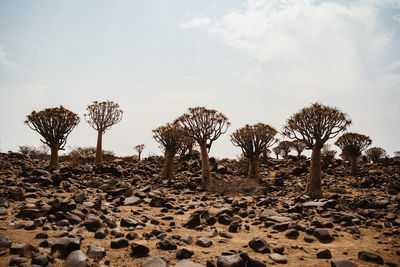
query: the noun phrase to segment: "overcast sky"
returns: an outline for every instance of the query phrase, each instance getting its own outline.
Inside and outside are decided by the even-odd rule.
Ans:
[[[210,152],[210,156],[235,158],[241,151],[230,143],[229,134],[248,123],[264,122],[280,130],[289,116],[316,101],[340,108],[354,121],[349,131],[369,135],[374,145],[382,147],[392,156],[400,147],[400,0],[357,0],[353,1],[273,0],[263,1],[213,0],[79,1],[24,1],[2,0],[0,4],[0,149],[3,153],[9,150],[17,151],[19,145],[40,145],[39,134],[24,125],[25,117],[32,111],[61,105],[80,115],[81,122],[68,138],[67,148],[82,146],[96,146],[96,133],[84,120],[83,115],[87,105],[94,101],[112,100],[119,103],[124,112],[123,120],[104,135],[103,147],[120,155],[134,155],[133,146],[145,143],[144,155],[161,154],[157,144],[152,138],[152,130],[173,120],[189,107],[202,106],[215,109],[226,115],[232,123],[227,133],[215,142]]]

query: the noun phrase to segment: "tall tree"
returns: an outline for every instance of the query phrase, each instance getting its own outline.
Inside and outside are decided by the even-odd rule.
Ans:
[[[153,130],[153,137],[160,145],[165,154],[165,161],[163,169],[161,173],[161,176],[170,180],[174,177],[174,158],[177,153],[179,149],[181,149],[184,138],[183,138],[181,126],[174,124],[169,123],[164,126],[161,126]]]
[[[310,150],[312,148],[310,172],[306,187],[306,192],[315,196],[322,196],[321,179],[321,150],[324,144],[329,140],[337,136],[340,132],[345,130],[351,123],[351,121],[346,114],[336,108],[323,105],[319,103],[314,103],[309,107],[304,108],[290,117],[287,121],[284,127],[283,134],[291,139],[300,140],[304,142]]]
[[[259,123],[254,125],[248,125],[235,131],[235,132],[231,134],[231,140],[232,144],[241,148],[244,156],[249,159],[249,164],[248,177],[254,178],[258,178],[258,167],[260,155],[277,141],[274,137],[278,132],[274,128],[266,124]]]
[[[208,154],[213,142],[219,138],[221,134],[225,133],[230,124],[227,117],[218,111],[211,109],[207,109],[204,107],[196,107],[192,108],[188,108],[188,112],[182,115],[174,121],[183,127],[183,134],[195,140],[198,144],[200,148],[202,168],[202,178],[204,183],[208,183],[212,181]]]
[[[371,139],[367,136],[361,134],[355,133],[346,133],[341,136],[338,139],[335,143],[342,151],[342,154],[349,156],[351,160],[351,170],[353,175],[357,175],[357,160],[360,155],[361,157],[361,153],[372,143]]]
[[[78,124],[80,120],[77,114],[64,108],[65,107],[59,106],[61,107],[49,108],[38,112],[34,111],[29,115],[27,115],[27,119],[25,122],[31,129],[39,133],[43,138],[39,140],[48,146],[49,146],[51,152],[49,169],[51,170],[58,169],[59,164],[58,151],[64,149],[68,136],[71,132]]]
[[[97,139],[96,154],[95,163],[99,164],[103,163],[102,138],[102,135],[114,125],[121,121],[123,112],[120,108],[118,104],[111,101],[107,101],[99,102],[95,101],[90,105],[87,108],[88,113],[84,115],[87,122],[90,126],[98,132]]]
[[[133,149],[138,153],[138,158],[140,162],[141,159],[141,155],[145,147],[145,145],[143,144],[138,144],[140,145],[136,145]]]

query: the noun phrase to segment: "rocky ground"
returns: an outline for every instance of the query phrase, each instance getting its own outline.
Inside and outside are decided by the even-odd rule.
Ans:
[[[270,159],[268,163],[262,165],[261,182],[245,179],[240,164],[233,160],[212,161],[213,175],[216,179],[216,184],[205,189],[201,183],[199,158],[195,156],[178,159],[176,179],[169,184],[159,178],[158,173],[162,166],[162,159],[154,157],[139,161],[118,159],[97,167],[89,165],[73,166],[63,163],[59,171],[52,173],[46,172],[44,163],[33,160],[16,153],[0,154],[0,266],[189,266],[264,266],[275,265],[298,266],[398,266],[400,262],[400,159],[390,159],[377,164],[364,164],[356,177],[348,174],[349,165],[338,160],[323,166],[323,188],[325,195],[323,199],[313,199],[303,194],[309,161],[292,158],[287,161]]]

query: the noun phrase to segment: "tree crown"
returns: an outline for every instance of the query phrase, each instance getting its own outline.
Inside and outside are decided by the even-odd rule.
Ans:
[[[380,147],[373,147],[366,150],[365,153],[369,159],[370,158],[373,162],[375,162],[381,158],[387,155],[386,150]]]
[[[87,109],[88,113],[84,115],[87,122],[93,129],[104,132],[109,129],[114,125],[121,121],[123,113],[118,104],[111,101],[105,101],[101,102],[95,101],[90,105],[88,105]]]
[[[231,142],[236,146],[240,147],[245,157],[250,158],[258,156],[269,147],[273,145],[277,140],[273,138],[278,132],[272,127],[266,124],[259,123],[254,125],[245,125],[244,127],[237,130],[231,134]]]
[[[154,133],[153,137],[160,145],[162,149],[162,150],[171,152],[175,154],[182,146],[183,141],[182,128],[178,124],[174,123],[168,123],[164,126],[161,126],[157,128],[152,131]]]
[[[341,136],[338,139],[335,143],[335,145],[339,147],[342,151],[342,153],[347,154],[345,155],[356,157],[361,155],[361,152],[365,150],[372,143],[371,139],[367,136],[361,134],[355,133],[346,133]]]
[[[38,112],[34,111],[29,115],[27,115],[27,119],[25,122],[31,129],[39,133],[44,139],[40,139],[43,143],[51,147],[56,145],[61,151],[65,146],[67,137],[71,132],[78,124],[80,120],[77,114],[64,108],[65,107],[59,106],[61,107],[48,108]]]
[[[351,121],[346,114],[340,111],[339,109],[323,105],[319,103],[315,103],[308,107],[304,108],[290,117],[287,121],[282,134],[292,139],[304,141],[308,148],[311,149],[317,144],[322,149],[323,144],[330,139],[336,137],[339,133],[347,128],[351,123]]]

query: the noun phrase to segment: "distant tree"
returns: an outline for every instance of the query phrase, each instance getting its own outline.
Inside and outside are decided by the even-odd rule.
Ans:
[[[312,149],[310,172],[306,187],[306,193],[316,196],[322,196],[321,179],[321,150],[324,144],[330,139],[336,137],[339,133],[347,128],[351,123],[351,121],[346,114],[335,108],[318,103],[314,103],[309,107],[304,108],[290,117],[287,121],[284,129],[283,134],[291,139],[304,141],[307,146],[307,148]]]
[[[143,144],[138,144],[140,145],[136,145],[133,149],[138,153],[138,157],[139,161],[141,160],[141,156],[143,149],[144,151],[145,145]]]
[[[42,144],[37,148],[32,146],[26,145],[17,147],[19,148],[18,151],[22,154],[31,158],[39,159],[40,160],[46,160],[49,152],[49,148],[47,145],[43,144]]]
[[[161,176],[170,180],[174,177],[174,157],[182,146],[183,138],[181,126],[174,124],[169,123],[164,126],[161,126],[153,130],[153,137],[160,145],[165,154],[165,161]]]
[[[248,125],[235,131],[235,132],[231,134],[231,140],[232,144],[241,148],[244,156],[249,160],[249,164],[248,177],[254,178],[258,178],[258,167],[260,155],[277,141],[273,138],[278,132],[272,127],[266,124],[259,123],[254,125]]]
[[[90,126],[98,132],[97,140],[96,153],[95,163],[99,164],[103,163],[102,142],[102,135],[114,125],[121,121],[123,112],[120,108],[118,104],[111,101],[107,101],[101,102],[94,101],[93,104],[89,105],[87,108],[88,113],[84,115],[87,122]]]
[[[196,145],[196,143],[194,139],[187,136],[183,135],[183,139],[181,147],[177,152],[181,157],[185,155],[192,155]]]
[[[177,118],[175,122],[179,124],[183,127],[183,134],[195,140],[198,144],[200,148],[202,168],[202,178],[204,183],[208,183],[212,181],[208,153],[211,147],[212,143],[220,137],[220,135],[225,133],[230,124],[227,117],[221,113],[215,110],[202,107],[195,107],[193,108],[188,108],[188,112]]]
[[[394,153],[395,157],[400,157],[400,151],[395,151]]]
[[[330,145],[328,144],[324,144],[322,149],[321,150],[321,157],[324,162],[328,163],[332,162],[336,155],[337,151],[331,149]]]
[[[295,140],[291,142],[291,148],[295,150],[297,153],[297,155],[300,159],[301,154],[307,146],[304,142],[304,141],[299,140]]]
[[[60,107],[50,108],[37,112],[33,111],[30,115],[27,115],[27,119],[25,122],[31,129],[39,133],[43,138],[39,140],[48,146],[49,146],[51,153],[49,170],[57,169],[59,165],[58,151],[64,149],[68,136],[80,121],[78,115],[73,112],[68,110],[61,106]]]
[[[373,161],[374,163],[376,162],[383,157],[385,157],[387,155],[386,150],[380,147],[373,147],[366,150],[365,153],[369,159]]]
[[[339,147],[342,151],[342,154],[348,155],[350,157],[351,161],[351,167],[352,173],[353,175],[357,174],[357,160],[360,155],[361,157],[361,153],[372,143],[371,139],[367,136],[361,134],[353,133],[346,133],[341,136],[338,139],[335,143],[335,145]]]
[[[272,151],[271,150],[267,148],[268,149],[263,150],[263,151],[260,156],[261,162],[263,163],[267,163],[269,158]],[[276,143],[278,140],[279,139],[275,139]]]
[[[282,152],[281,153],[281,148],[278,146],[274,147],[272,150],[274,153],[276,157],[276,159],[278,159]]]
[[[278,143],[278,147],[280,148],[280,155],[285,159],[289,158],[288,157],[288,155],[292,149],[292,145],[290,141],[282,141]]]

